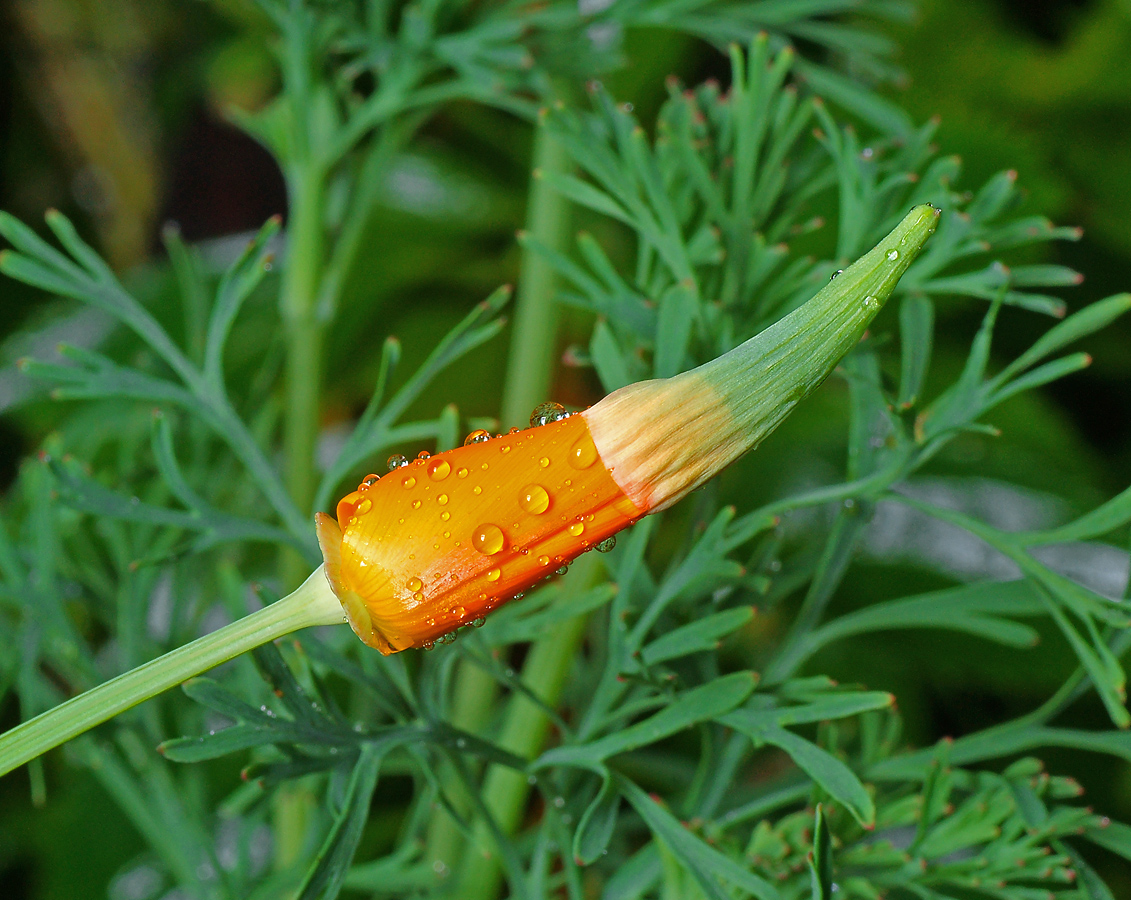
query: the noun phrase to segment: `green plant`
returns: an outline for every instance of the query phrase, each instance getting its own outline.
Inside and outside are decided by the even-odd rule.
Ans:
[[[1071,314],[1000,371],[990,366],[993,329],[1005,306],[1063,317],[1064,301],[1045,291],[1077,284],[1076,272],[1029,258],[1007,269],[998,258],[1077,234],[1036,217],[1014,217],[1015,176],[1002,172],[970,196],[958,192],[959,163],[933,151],[934,125],[919,127],[865,86],[786,47],[795,38],[867,76],[890,74],[879,37],[829,17],[852,5],[880,15],[895,10],[886,3],[640,3],[589,11],[564,3],[541,6],[264,4],[279,34],[280,96],[244,124],[276,154],[287,180],[291,208],[279,274],[269,250],[279,223],[271,222],[217,280],[174,232],[165,239],[184,314],[180,337],[167,309],[148,310],[57,213],[46,220],[64,254],[10,217],[0,219],[6,275],[108,312],[132,335],[118,353],[68,348],[69,365],[27,362],[25,370],[77,405],[39,460],[26,463],[0,526],[0,687],[15,691],[25,718],[195,635],[217,597],[231,619],[246,612],[249,577],[286,590],[318,560],[308,518],[381,456],[406,446],[454,447],[465,429],[493,423],[462,419],[451,405],[411,419],[431,381],[501,331],[505,290],[473,309],[394,391],[400,344],[369,326],[332,338],[387,170],[437,109],[468,100],[539,121],[511,356],[502,398],[504,426],[545,398],[552,365],[555,297],[586,314],[592,333],[568,358],[594,370],[604,390],[683,371],[722,354],[790,312],[922,201],[943,208],[940,230],[897,286],[898,322],[883,320],[840,367],[848,418],[844,472],[815,488],[752,499],[738,481],[713,483],[669,512],[640,521],[606,557],[593,556],[437,652],[377,657],[340,629],[261,648],[220,676],[189,681],[184,693],[144,706],[73,744],[73,758],[90,769],[147,838],[160,879],[195,897],[333,897],[342,891],[494,898],[505,883],[512,897],[800,897],[1111,897],[1076,845],[1079,836],[1131,859],[1131,831],[1073,803],[1079,788],[1025,755],[997,771],[991,762],[1058,745],[1131,759],[1126,733],[1057,725],[1068,705],[1094,691],[1116,727],[1128,726],[1122,667],[1129,605],[1061,575],[1035,548],[1126,533],[1131,490],[1062,526],[1011,533],[924,498],[915,477],[964,435],[994,433],[983,418],[1002,403],[1088,365],[1084,353],[1057,354],[1131,308],[1121,293]],[[969,633],[1011,647],[1031,647],[1047,617],[1075,653],[1079,669],[1036,711],[924,751],[904,748],[892,695],[818,675],[826,648],[853,635],[915,628]],[[1021,577],[896,594],[849,613],[831,607],[878,510],[896,503],[971,532],[1014,563]],[[599,84],[582,91],[579,74],[615,69],[621,31],[674,28],[730,48],[731,86],[671,84],[652,136]],[[319,479],[315,459],[324,371],[372,357],[377,383],[351,434]],[[936,307],[989,304],[960,373],[940,380],[930,365]],[[241,321],[282,335],[251,361],[226,345]],[[397,780],[408,797],[378,831],[367,825],[382,779]],[[271,868],[252,852],[257,828],[272,822]],[[592,231],[571,238],[570,208],[589,211]],[[158,595],[169,609],[156,637],[148,624]],[[228,759],[249,751],[243,783],[236,787]],[[799,532],[791,523],[816,508],[829,517]],[[789,622],[780,634],[755,630],[759,618]],[[822,244],[821,217],[835,223],[835,241]],[[225,828],[237,836],[221,854],[214,834]],[[33,791],[44,792],[42,768],[33,763]]]

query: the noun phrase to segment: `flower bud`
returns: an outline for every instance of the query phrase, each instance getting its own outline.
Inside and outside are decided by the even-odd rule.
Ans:
[[[721,358],[672,378],[638,383],[616,391],[583,413],[571,415],[539,407],[529,429],[495,437],[475,432],[464,446],[396,468],[383,478],[370,477],[337,505],[337,520],[318,513],[317,528],[328,580],[358,637],[385,653],[434,645],[462,625],[478,623],[484,615],[644,515],[667,508],[757,444],[808,394],[817,387],[858,341],[936,226],[939,211],[929,206],[916,207],[887,238],[798,309]]]

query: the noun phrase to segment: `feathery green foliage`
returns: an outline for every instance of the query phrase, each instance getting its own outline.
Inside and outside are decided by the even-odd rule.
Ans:
[[[1069,574],[1040,549],[1127,533],[1131,490],[1059,526],[1007,531],[930,494],[923,475],[956,440],[995,432],[986,417],[1001,404],[1087,366],[1090,357],[1071,348],[1131,308],[1124,293],[1066,315],[1059,290],[1080,282],[1074,270],[1038,261],[1043,245],[1078,233],[1014,211],[1020,194],[1009,171],[966,193],[958,161],[934,149],[936,124],[918,125],[869,86],[892,73],[888,43],[865,23],[903,14],[892,2],[696,2],[330,4],[262,2],[278,35],[279,96],[240,123],[279,160],[291,203],[285,237],[271,220],[219,274],[173,232],[165,237],[185,324],[128,288],[60,213],[47,214],[52,243],[4,213],[5,275],[111,316],[123,336],[114,348],[64,347],[62,363],[27,360],[22,369],[73,405],[38,460],[26,462],[0,521],[0,690],[15,693],[24,719],[190,638],[247,610],[252,578],[283,589],[318,561],[309,519],[378,459],[405,446],[447,449],[480,422],[447,405],[419,412],[443,375],[500,334],[511,291],[501,287],[468,312],[406,377],[399,341],[366,325],[341,347],[332,339],[354,313],[344,299],[393,169],[436,113],[455,104],[483,105],[532,122],[556,165],[531,173],[551,210],[588,217],[581,234],[535,217],[520,238],[525,266],[546,266],[555,295],[519,293],[520,322],[546,320],[554,303],[582,312],[591,336],[566,354],[573,366],[592,369],[604,390],[689,369],[732,348],[791,311],[892,228],[910,206],[929,201],[944,210],[938,232],[898,285],[894,308],[837,370],[848,413],[844,470],[818,484],[735,507],[724,482],[632,527],[612,550],[504,608],[448,648],[380,658],[341,628],[267,646],[173,695],[143,706],[74,743],[70,759],[89,769],[144,836],[161,882],[195,898],[383,896],[677,898],[1089,898],[1112,896],[1078,848],[1090,842],[1131,860],[1131,830],[1078,803],[1079,786],[1024,754],[1056,746],[1131,758],[1122,657],[1130,646],[1131,603]],[[927,749],[906,747],[894,695],[819,675],[829,646],[874,632],[898,655],[898,630],[961,632],[1015,648],[1031,648],[1052,623],[1076,657],[1078,671],[1038,710]],[[1013,565],[1016,577],[904,592],[847,612],[833,603],[879,516],[901,512],[970,533]],[[655,122],[641,120],[592,77],[625,64],[626,36],[652,29],[695,35],[729,54],[730,86],[671,83]],[[376,384],[347,437],[318,463],[320,416],[335,358],[362,357]],[[932,367],[934,322],[945,308],[986,308],[963,368],[953,377]],[[991,363],[992,332],[1005,307],[1058,319],[1031,348],[999,371]],[[1057,723],[1070,704],[1094,692],[1116,729],[1086,730]],[[399,805],[384,834],[366,825],[391,782]],[[238,336],[278,332],[250,361]],[[508,381],[548,380],[550,357],[538,373],[511,366]],[[269,861],[254,845],[266,822],[274,828]],[[814,510],[827,514],[818,525],[793,526]],[[1031,261],[1002,263],[1020,248]]]

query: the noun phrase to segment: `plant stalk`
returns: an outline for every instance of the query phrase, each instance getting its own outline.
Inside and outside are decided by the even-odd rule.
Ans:
[[[275,603],[85,692],[0,735],[0,776],[144,701],[247,651],[297,630],[315,625],[340,624],[344,619],[341,607],[319,566],[296,591]]]
[[[533,644],[523,668],[522,679],[536,696],[551,708],[556,706],[585,631],[588,617],[583,615],[564,622],[545,638]],[[499,765],[492,765],[487,772],[482,793],[485,806],[501,832],[509,837],[520,827],[531,787],[524,773]],[[543,710],[524,694],[515,694],[511,697],[506,710],[502,731],[497,739],[498,745],[523,758],[532,759],[540,753],[549,734],[550,720]],[[474,829],[472,841],[465,850],[460,872],[461,882],[456,893],[462,900],[495,900],[503,880],[497,854],[486,855],[482,849],[493,844],[492,831],[484,821],[478,821]],[[580,561],[574,565],[576,583],[590,573],[579,571]],[[598,560],[585,560],[598,566]]]
[[[535,406],[549,398],[556,361],[554,357],[558,318],[553,297],[557,279],[548,262],[537,252],[527,249],[523,253],[517,287],[514,320],[501,408],[501,422],[504,429],[514,426],[525,427]],[[571,166],[568,153],[541,122],[535,132],[532,175],[526,230],[542,244],[560,252],[567,252],[570,224],[570,201],[549,186],[540,176],[541,172],[567,172]]]
[[[284,451],[286,488],[303,516],[310,515],[316,487],[315,455],[319,421],[323,327],[316,310],[323,249],[322,209],[323,205],[322,175],[311,166],[300,170],[292,181],[286,264],[280,302],[286,338]],[[306,563],[294,550],[284,549],[280,572],[287,587],[297,584],[303,576]]]

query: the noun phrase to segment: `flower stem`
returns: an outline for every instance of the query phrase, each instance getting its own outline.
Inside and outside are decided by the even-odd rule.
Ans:
[[[291,498],[303,515],[310,515],[316,486],[315,452],[318,430],[323,328],[317,313],[317,297],[321,268],[323,236],[322,221],[323,208],[322,175],[314,166],[300,168],[292,180],[287,255],[281,298],[281,309],[287,344],[285,380],[286,401],[284,448],[286,485]],[[284,549],[281,575],[289,588],[303,577],[306,563],[296,551]]]
[[[532,408],[549,398],[554,368],[557,318],[553,297],[556,276],[541,255],[528,248],[523,251],[500,419],[504,427],[527,424]],[[570,229],[570,204],[540,177],[541,171],[564,172],[571,166],[567,152],[541,123],[534,133],[532,172],[526,230],[542,244],[565,253]],[[481,731],[490,719],[498,689],[493,677],[477,666],[463,662],[456,680],[457,694],[453,704],[452,724],[473,733]],[[556,674],[562,663],[551,665],[551,650],[570,660],[580,637],[572,638],[573,630],[584,630],[584,618],[566,624],[529,653],[523,675],[530,687],[551,706],[556,703],[562,686]],[[516,808],[520,813],[529,790],[524,778],[512,784],[504,772],[490,769],[486,777],[485,793],[489,808],[508,834],[518,826]],[[546,729],[540,711],[528,721],[519,721],[527,707],[516,708],[517,697],[508,708],[503,738],[517,751],[534,756],[545,739]],[[497,893],[499,874],[497,862],[481,859],[473,847],[464,856],[459,886],[469,896],[492,897]],[[440,815],[429,830],[427,858],[452,868],[464,841],[449,817]],[[481,872],[487,880],[477,884]]]
[[[320,566],[297,590],[275,603],[81,694],[46,712],[0,735],[0,776],[144,701],[242,653],[292,632],[309,626],[341,623],[345,618]]]
[[[533,644],[523,667],[522,679],[534,694],[550,707],[556,706],[585,631],[588,616],[580,615],[557,626],[551,634]],[[520,826],[531,787],[524,773],[499,765],[492,765],[487,772],[482,793],[485,806],[504,835],[513,835]],[[515,693],[511,698],[507,707],[501,732],[497,739],[499,746],[526,759],[532,759],[541,751],[549,733],[550,721],[545,712],[526,695]],[[471,844],[465,850],[460,874],[461,882],[456,893],[462,900],[494,900],[498,895],[502,878],[498,854],[485,855],[482,848],[493,844],[492,832],[484,821],[476,823]],[[584,558],[574,563],[574,584],[590,580],[599,565],[599,560]]]
[[[547,399],[552,383],[557,324],[556,306],[553,300],[556,278],[548,262],[537,252],[527,249],[523,253],[518,283],[513,328],[501,408],[501,421],[504,428],[527,425],[533,408]],[[542,244],[565,253],[570,226],[569,200],[549,186],[539,175],[543,172],[566,172],[570,168],[568,153],[548,132],[543,123],[535,131],[532,176],[526,230]]]

